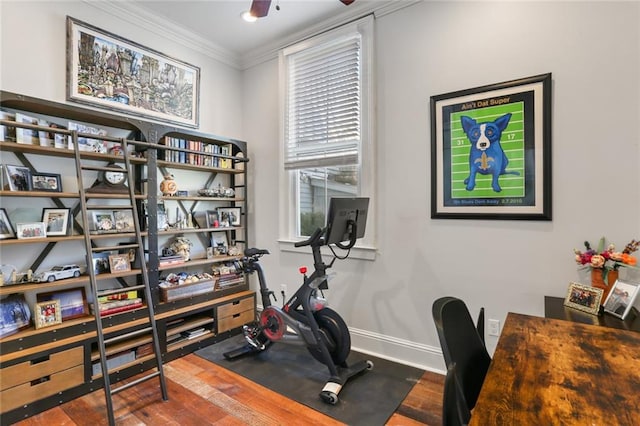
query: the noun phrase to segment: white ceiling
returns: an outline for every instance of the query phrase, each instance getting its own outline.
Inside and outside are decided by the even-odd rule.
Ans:
[[[105,7],[109,7],[128,19],[135,17],[139,24],[143,23],[161,28],[172,37],[236,66],[242,68],[266,55],[271,55],[279,48],[330,27],[335,26],[376,11],[401,8],[417,0],[357,0],[347,7],[338,0],[272,0],[268,16],[259,19],[253,23],[248,23],[241,19],[241,13],[250,8],[251,0],[129,0],[122,2],[96,3]]]

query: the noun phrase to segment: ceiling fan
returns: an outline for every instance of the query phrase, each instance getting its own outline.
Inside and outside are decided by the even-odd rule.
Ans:
[[[271,4],[271,0],[253,0],[251,5],[250,12],[249,10],[250,15],[257,18],[261,18],[267,16]],[[348,6],[356,0],[338,0]]]

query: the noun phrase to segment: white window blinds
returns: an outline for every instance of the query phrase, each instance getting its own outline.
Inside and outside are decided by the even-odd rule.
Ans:
[[[285,117],[285,168],[290,170],[304,168],[359,164],[361,138],[361,35],[357,32],[336,40],[286,56],[288,76],[288,81],[286,99],[288,112]]]

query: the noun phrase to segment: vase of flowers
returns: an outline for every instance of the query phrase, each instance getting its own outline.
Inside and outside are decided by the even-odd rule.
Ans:
[[[584,241],[585,251],[574,249],[575,259],[578,264],[586,267],[591,268],[591,276],[592,286],[603,289],[602,303],[604,303],[611,288],[618,278],[619,268],[627,265],[632,266],[637,266],[637,259],[631,254],[640,248],[640,241],[632,240],[625,247],[622,251],[616,251],[614,244],[609,244],[605,249],[605,238],[601,237],[598,246],[595,250],[588,241]]]

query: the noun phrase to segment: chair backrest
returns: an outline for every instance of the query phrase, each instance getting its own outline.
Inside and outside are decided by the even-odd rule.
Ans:
[[[469,411],[474,407],[488,369],[491,359],[486,349],[484,342],[475,326],[465,303],[461,300],[454,297],[444,297],[435,301],[432,307],[433,316],[447,368],[456,362],[456,378],[463,392]]]
[[[443,401],[443,407],[442,422],[443,426],[463,426],[468,425],[471,415],[464,397],[463,392],[456,376],[456,364],[454,361],[448,368],[444,384]]]

